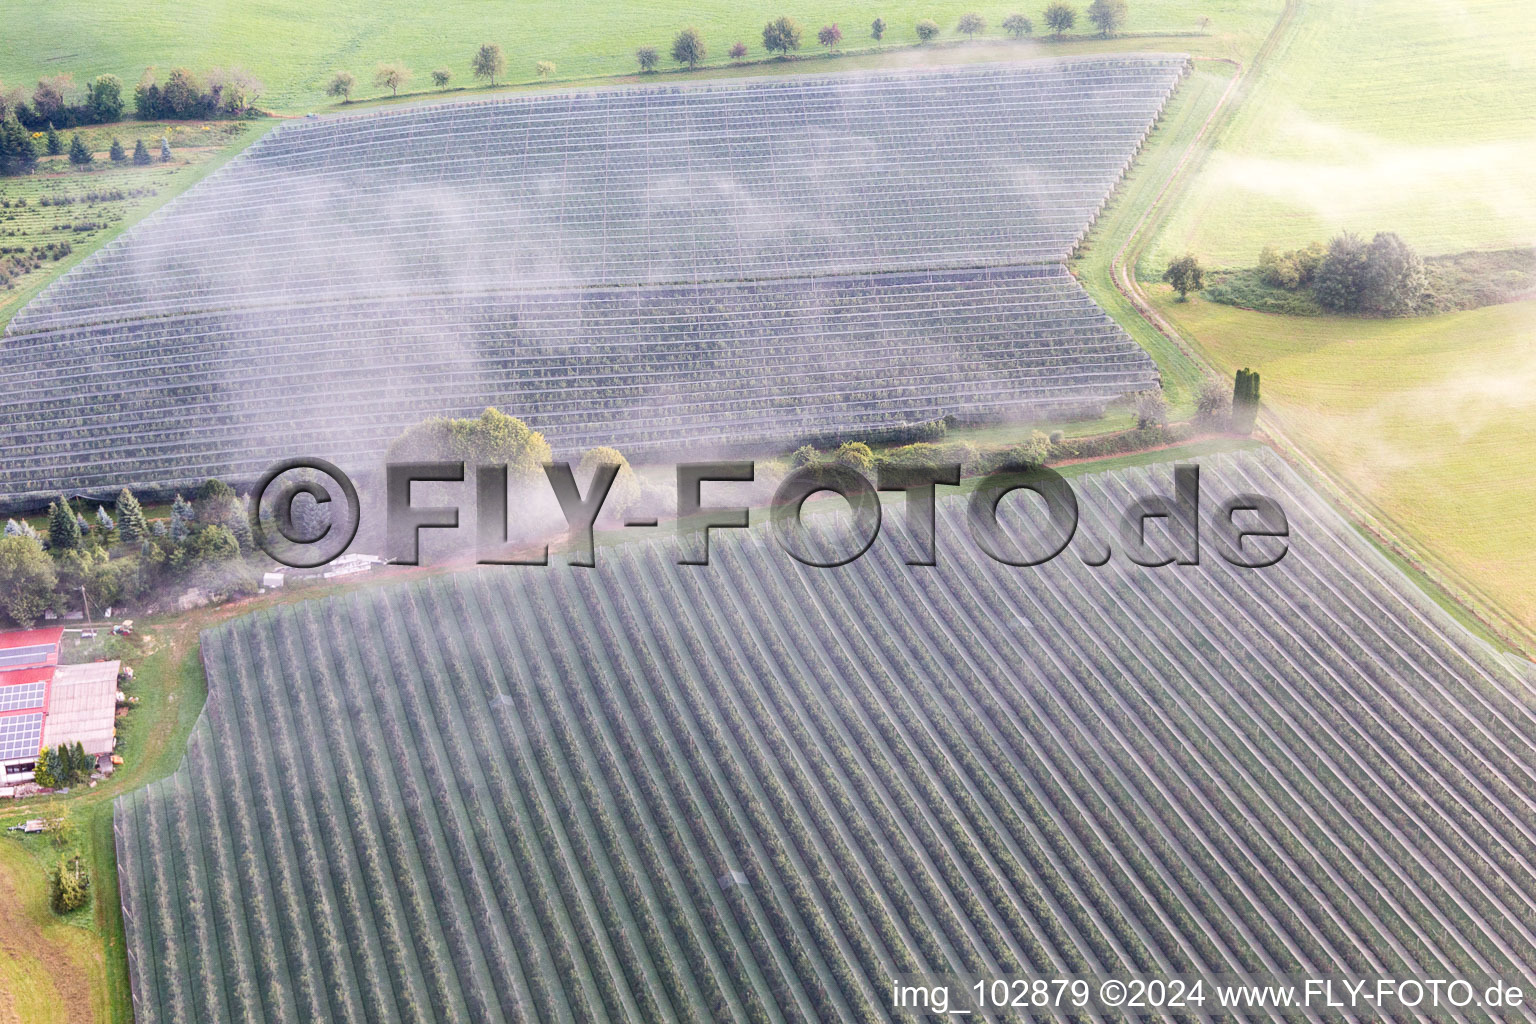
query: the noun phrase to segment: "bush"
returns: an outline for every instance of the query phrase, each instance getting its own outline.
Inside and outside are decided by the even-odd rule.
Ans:
[[[1202,381],[1197,393],[1196,406],[1196,422],[1209,429],[1224,429],[1229,426],[1232,404],[1232,394],[1223,381],[1213,377],[1206,377]]]
[[[876,462],[874,454],[869,445],[860,441],[850,441],[842,444],[837,448],[833,456],[833,460],[836,464],[867,473],[874,467]]]
[[[545,60],[535,63],[535,72],[538,77],[542,79],[546,79],[556,71],[557,67],[555,63],[550,61]]]
[[[789,458],[790,465],[794,468],[801,468],[815,463],[819,457],[816,449],[808,445],[802,445],[793,452]]]
[[[936,22],[928,19],[925,19],[918,22],[916,26],[916,32],[920,41],[925,42],[930,41],[938,36],[940,32],[940,28]]]
[[[659,62],[659,51],[654,47],[647,46],[636,49],[636,59],[641,71],[645,73],[654,72]]]
[[[748,50],[744,42],[738,41],[731,46],[728,52],[728,54],[732,60],[740,60],[746,57]]]
[[[1164,425],[1168,422],[1169,410],[1167,402],[1161,391],[1146,390],[1136,393],[1135,399],[1138,429]]]

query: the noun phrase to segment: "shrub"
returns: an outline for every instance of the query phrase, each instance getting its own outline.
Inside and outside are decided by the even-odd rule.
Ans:
[[[748,51],[745,42],[738,41],[731,46],[728,52],[728,54],[732,60],[740,60],[746,57]]]
[[[819,457],[816,449],[808,445],[802,445],[791,454],[789,461],[792,467],[799,468],[815,463]]]
[[[925,19],[918,22],[915,28],[920,41],[925,42],[930,41],[938,36],[940,32],[940,28],[937,23],[929,19]]]
[[[862,472],[867,472],[873,468],[875,464],[874,453],[868,444],[860,441],[852,441],[841,444],[833,454],[833,461],[838,464]]]
[[[1135,399],[1138,429],[1164,425],[1168,422],[1169,408],[1167,402],[1161,391],[1147,390],[1136,393]]]
[[[1196,406],[1196,422],[1210,429],[1224,429],[1230,425],[1232,405],[1232,394],[1223,381],[1212,377],[1206,377],[1202,381],[1197,393]]]

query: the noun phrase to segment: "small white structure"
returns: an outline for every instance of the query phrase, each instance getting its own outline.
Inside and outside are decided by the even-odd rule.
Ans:
[[[339,557],[327,565],[322,575],[326,579],[366,572],[375,565],[380,564],[383,560],[377,556],[361,554],[346,554]]]

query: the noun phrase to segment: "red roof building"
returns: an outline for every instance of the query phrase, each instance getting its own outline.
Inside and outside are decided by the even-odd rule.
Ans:
[[[45,746],[81,742],[89,754],[109,753],[115,744],[113,720],[118,662],[71,666],[58,665],[64,631],[62,627],[0,633],[0,788],[31,780],[39,752]],[[58,694],[67,694],[66,706],[55,707]]]

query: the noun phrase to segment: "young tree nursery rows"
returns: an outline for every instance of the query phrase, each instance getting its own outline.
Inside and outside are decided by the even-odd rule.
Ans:
[[[889,980],[903,974],[1338,972],[1424,977],[1514,975],[1536,959],[1536,715],[1516,667],[1466,633],[1389,566],[1277,457],[1256,448],[1203,460],[1202,502],[1247,492],[1274,496],[1289,518],[1286,556],[1266,569],[1240,569],[1209,553],[1198,565],[1087,564],[1136,498],[1174,492],[1170,464],[1076,477],[1082,535],[1064,555],[1038,568],[1007,567],[971,545],[964,498],[940,501],[938,565],[908,567],[895,523],[869,553],[838,570],[804,568],[760,530],[714,532],[710,566],[679,566],[669,542],[631,543],[606,550],[597,568],[486,569],[270,608],[203,634],[210,697],[179,772],[117,802],[116,839],[138,1021],[785,1021],[890,1019]],[[1018,538],[1043,540],[1027,517],[1008,516]]]

